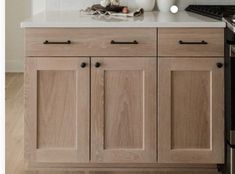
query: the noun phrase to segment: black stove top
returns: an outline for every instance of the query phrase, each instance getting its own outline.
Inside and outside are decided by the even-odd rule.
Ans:
[[[217,19],[222,20],[223,17],[231,16],[235,15],[235,5],[190,5],[184,10],[200,14],[201,15],[202,15]]]

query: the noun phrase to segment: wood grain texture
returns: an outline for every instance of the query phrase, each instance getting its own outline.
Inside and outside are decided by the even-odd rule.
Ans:
[[[187,28],[189,29],[183,28],[170,28],[172,29],[166,28],[162,28],[158,30],[158,46],[159,56],[162,57],[167,57],[172,56],[176,58],[178,56],[180,57],[185,56],[189,58],[193,56],[204,58],[206,57],[204,56],[210,56],[208,57],[216,56],[220,57],[224,56],[224,30],[222,29],[204,28],[196,28],[198,29],[192,28]],[[203,40],[207,42],[209,43],[206,45],[183,45],[179,44],[180,40],[188,42],[200,42]]]
[[[76,75],[74,71],[58,71],[60,70],[52,71],[43,71],[39,70],[37,78],[38,78],[37,82],[38,86],[37,95],[37,102],[38,100],[37,109],[38,124],[37,133],[38,131],[37,138],[38,142],[37,144],[37,148],[75,148],[76,142],[76,138],[74,138],[76,135],[76,84]]]
[[[6,174],[24,174],[24,173],[23,146],[24,141],[23,137],[24,133],[23,134],[24,126],[23,128],[24,122],[24,94],[23,96],[24,90],[23,85],[24,81],[24,77],[23,74],[19,73],[8,73],[6,76],[6,81],[5,85],[6,89],[5,94],[6,95],[5,104],[6,113],[5,120],[6,127],[5,132],[6,139],[5,140],[6,142],[5,147],[6,154],[5,158],[6,162],[5,168],[6,170]]]
[[[130,162],[122,163],[97,163],[93,162],[87,163],[52,163],[41,162],[37,163],[26,165],[27,169],[36,170],[34,169],[41,170],[49,170],[56,169],[64,171],[66,170],[75,171],[128,171],[137,171],[135,170],[144,171],[217,171],[217,167],[216,164],[195,164],[177,163],[179,164],[173,163],[133,163],[135,162],[129,163]]]
[[[170,171],[172,172],[168,172],[160,171],[159,172],[153,171],[146,171],[144,172],[140,171],[136,170],[138,171],[126,172],[108,172],[110,171],[104,172],[90,172],[90,174],[198,174],[198,172],[193,172],[187,171],[181,172],[183,171],[174,172]],[[200,172],[200,174],[218,174],[218,172]]]
[[[120,58],[92,58],[91,79],[91,161],[99,163],[141,163],[156,162],[156,103],[156,58],[144,58],[122,59],[120,62]],[[94,68],[95,62],[101,62],[101,68]]]
[[[41,170],[43,171],[35,171],[37,172],[31,174],[35,174],[88,174],[90,173],[79,171],[58,171],[56,170],[52,171],[54,170],[45,171]],[[32,173],[30,171],[29,174],[30,174]]]
[[[126,70],[105,70],[104,75],[104,87],[105,91],[104,98],[104,112],[105,120],[104,145],[104,149],[121,149],[130,148],[134,149],[139,148],[139,149],[143,148],[143,87],[144,89],[143,80],[143,75],[144,75],[142,70],[124,71]]]
[[[26,58],[25,93],[26,112],[25,115],[25,157],[29,162],[88,162],[89,160],[89,71],[89,67],[85,68],[80,68],[80,63],[85,62],[89,65],[89,58],[60,58],[56,59],[46,58]]]
[[[83,29],[67,29],[51,28],[39,29],[33,28],[29,28],[25,30],[26,56],[156,56],[157,54],[157,30],[153,28],[149,28],[121,29],[116,28],[106,29],[93,29],[89,28]],[[68,45],[54,44],[50,44],[46,45],[42,43],[46,40],[51,41],[66,42],[64,41],[70,40],[72,43]],[[139,44],[119,44],[111,45],[111,40],[126,42],[138,41]]]
[[[216,63],[219,62],[223,62],[223,58],[187,59],[161,58],[163,59],[159,59],[159,129],[159,147],[158,145],[159,159],[159,163],[223,163],[224,159],[224,137],[223,133],[224,128],[223,89],[224,89],[223,74],[223,68],[221,69],[217,68]]]
[[[126,163],[125,166],[129,166],[129,168],[124,168],[122,164],[79,164],[81,165],[75,164],[61,164],[53,165],[53,170],[40,169],[37,171],[28,170],[24,168],[24,157],[23,153],[24,149],[23,145],[24,135],[23,126],[24,128],[24,89],[23,85],[24,81],[24,77],[23,73],[8,73],[6,76],[6,174],[90,174],[135,174],[170,174],[196,174],[199,172],[203,174],[217,174],[215,166],[203,165],[202,166],[198,165],[162,164],[137,164],[131,165]],[[84,170],[91,169],[92,166],[97,168],[93,169],[101,172],[79,172],[77,167],[82,167],[87,166],[87,168],[80,168],[80,170]],[[116,169],[110,169],[111,166],[116,166]],[[101,166],[106,167],[106,170],[100,168]],[[47,163],[46,167],[52,165]],[[143,168],[134,169],[137,167],[141,167]],[[152,170],[160,170],[156,171],[149,172]],[[171,172],[162,172],[166,170]],[[148,168],[145,167],[152,167],[152,169]],[[129,172],[126,171],[129,170]]]
[[[210,148],[210,100],[211,75],[210,71],[174,71],[174,69],[171,73],[171,107],[172,111],[171,120],[171,149],[191,149],[196,148],[206,149]]]
[[[68,172],[56,171],[35,171],[25,170],[24,165],[24,73],[7,73],[6,76],[6,85],[5,83],[6,89],[6,174],[86,174],[83,172],[72,172],[66,171]]]

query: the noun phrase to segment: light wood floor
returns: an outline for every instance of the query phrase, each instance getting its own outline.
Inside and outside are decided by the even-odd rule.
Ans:
[[[24,170],[23,149],[23,131],[24,109],[24,97],[23,99],[24,94],[23,85],[24,81],[23,73],[7,73],[6,76],[6,85],[5,83],[6,89],[6,174],[82,174],[84,173],[74,172],[58,172],[54,171],[46,172],[40,172],[26,171]]]
[[[24,92],[23,87],[23,73],[7,73],[6,76],[6,174],[87,174],[89,173],[77,172],[71,172],[43,171],[39,172],[27,171],[24,170],[23,151],[23,131],[24,109],[24,100],[23,96]],[[182,174],[219,174],[216,172],[173,172],[175,173],[169,172],[142,172],[92,172],[89,174]]]

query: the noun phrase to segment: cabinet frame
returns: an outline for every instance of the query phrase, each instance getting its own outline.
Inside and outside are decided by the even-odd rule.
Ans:
[[[127,157],[124,150],[111,151],[107,153],[102,148],[102,142],[98,142],[98,146],[95,148],[97,141],[93,143],[91,139],[92,133],[91,117],[93,117],[91,107],[91,93],[92,89],[91,82],[91,73],[97,71],[94,67],[94,61],[91,62],[92,59],[97,60],[108,59],[116,61],[117,66],[132,67],[121,63],[131,61],[136,58],[141,59],[143,62],[152,57],[146,57],[148,49],[143,50],[140,55],[128,55],[124,52],[120,53],[113,46],[108,51],[110,55],[105,51],[102,55],[93,55],[92,51],[87,46],[81,53],[77,50],[72,53],[68,52],[64,53],[54,52],[50,52],[39,53],[42,51],[35,52],[30,55],[34,57],[26,57],[25,93],[26,99],[25,103],[26,107],[25,124],[25,156],[32,168],[36,167],[43,168],[60,168],[65,169],[67,168],[79,170],[102,170],[105,168],[114,171],[118,171],[124,167],[130,171],[136,171],[138,167],[142,170],[170,170],[186,169],[193,170],[215,170],[218,162],[223,162],[222,155],[221,146],[223,146],[223,141],[219,142],[213,136],[211,140],[216,140],[215,144],[210,152],[206,151],[200,151],[196,161],[191,160],[192,154],[197,155],[197,150],[190,154],[186,151],[182,151],[182,155],[179,155],[180,151],[171,153],[163,147],[168,145],[160,134],[164,135],[168,131],[164,131],[166,126],[160,124],[163,118],[159,118],[161,110],[158,113],[158,100],[151,102],[155,104],[156,117],[151,124],[156,124],[155,129],[151,126],[147,129],[155,130],[151,133],[155,135],[154,139],[149,140],[148,148],[152,150],[129,150],[125,151],[132,155],[137,156],[138,160]],[[89,66],[84,69],[88,69],[88,78],[80,77],[88,84],[88,88],[84,88],[83,92],[87,93],[85,103],[83,99],[80,99],[83,104],[86,111],[88,112],[86,121],[83,134],[85,142],[80,143],[85,148],[69,149],[49,149],[37,150],[37,134],[33,133],[37,131],[37,119],[35,119],[37,115],[37,96],[35,95],[37,90],[37,70],[70,70],[80,72],[80,64],[82,60],[88,62]],[[162,58],[157,54],[160,45],[158,37],[160,33],[156,27],[149,32],[146,38],[155,33],[150,44],[145,48],[151,48],[151,53],[157,61]],[[222,54],[221,50],[216,50],[219,55],[209,55],[209,53],[204,57],[201,55],[188,56],[184,55],[186,59],[195,59],[194,63],[208,59],[219,60],[223,59],[214,57]],[[156,98],[162,97],[158,89],[158,77],[162,78],[158,73],[158,67],[161,68],[156,62],[156,85],[154,94]],[[26,36],[27,41],[35,37],[33,33]],[[223,136],[218,128],[217,133],[221,140]],[[106,56],[112,57],[77,57],[80,56]],[[142,35],[140,35],[140,44],[147,44],[141,40]],[[183,57],[174,57],[176,62]],[[64,59],[63,64],[56,61]],[[218,156],[212,156],[217,150]],[[92,155],[98,152],[100,155],[94,156]],[[37,40],[41,45],[43,40]],[[116,158],[115,155],[120,155],[121,158]],[[166,60],[170,57],[163,55]],[[132,50],[133,45],[128,48],[127,49]],[[37,46],[30,44],[32,48]],[[40,54],[43,57],[35,57]],[[159,144],[163,139],[163,145]],[[221,123],[225,120],[219,119]],[[52,39],[59,39],[53,36]],[[141,67],[145,67],[145,62]],[[163,159],[161,155],[166,155]],[[153,40],[157,43],[152,44]],[[41,29],[35,29],[40,32]],[[73,46],[79,43],[75,42]],[[222,78],[221,75],[216,78]],[[162,147],[163,153],[160,152]],[[184,36],[186,40],[188,36]],[[214,157],[214,161],[210,159]],[[199,58],[196,61],[195,57]],[[123,157],[127,160],[122,160]],[[69,56],[67,57],[60,57],[62,56]],[[137,56],[144,56],[142,57],[135,57]],[[150,158],[145,155],[148,154]],[[222,45],[223,43],[217,42]],[[66,35],[61,37],[67,37]]]
[[[90,95],[89,91],[90,85],[89,79],[90,73],[89,68],[80,68],[80,64],[83,62],[89,63],[89,58],[75,58],[61,57],[56,59],[49,57],[39,58],[41,57],[34,57],[32,58],[26,58],[25,61],[26,64],[25,69],[25,106],[26,110],[25,119],[25,127],[24,131],[25,135],[25,157],[30,163],[49,162],[62,162],[66,163],[73,162],[89,162],[89,130],[90,124],[89,109],[89,101]],[[76,84],[76,95],[75,99],[76,115],[76,119],[75,148],[51,148],[39,149],[37,135],[38,137],[38,124],[37,101],[37,84],[38,76],[37,74],[39,70],[46,71],[50,71],[57,70],[61,71],[66,70],[64,71],[70,70],[75,72]]]
[[[223,107],[224,101],[223,95],[224,91],[223,85],[224,81],[223,82],[224,77],[223,68],[219,69],[216,65],[217,62],[224,62],[223,58],[206,58],[202,59],[192,58],[189,59],[185,58],[160,58],[159,61],[159,106],[159,130],[158,132],[159,138],[158,142],[159,160],[160,163],[197,163],[201,164],[224,163],[224,116],[224,111]],[[171,144],[172,144],[171,139],[171,119],[172,114],[171,103],[172,98],[171,97],[171,74],[172,71],[206,71],[210,72],[210,129],[210,147],[203,149],[192,148],[188,149],[172,149]]]
[[[138,58],[138,57],[130,59],[126,58],[121,59],[116,57],[108,58],[97,57],[91,59],[91,127],[91,161],[99,163],[153,163],[157,162],[157,136],[156,132],[157,130],[156,126],[157,122],[157,100],[156,95],[157,81],[156,77],[157,58]],[[105,118],[104,107],[105,103],[104,99],[105,91],[104,86],[105,82],[104,79],[105,71],[116,71],[114,70],[123,71],[127,70],[130,71],[140,70],[143,74],[143,98],[143,127],[143,144],[141,149],[126,148],[122,149],[105,149],[104,144],[105,138],[104,128]],[[95,62],[101,62],[101,67],[99,68],[94,67]]]

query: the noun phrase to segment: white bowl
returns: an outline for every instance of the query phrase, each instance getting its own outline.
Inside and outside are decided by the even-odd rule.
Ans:
[[[174,0],[157,0],[157,5],[159,10],[163,12],[170,12],[170,9],[173,4],[174,6],[176,1]]]
[[[136,0],[136,3],[139,8],[143,8],[145,12],[146,11],[152,11],[154,9],[155,3],[157,1],[153,0]]]

